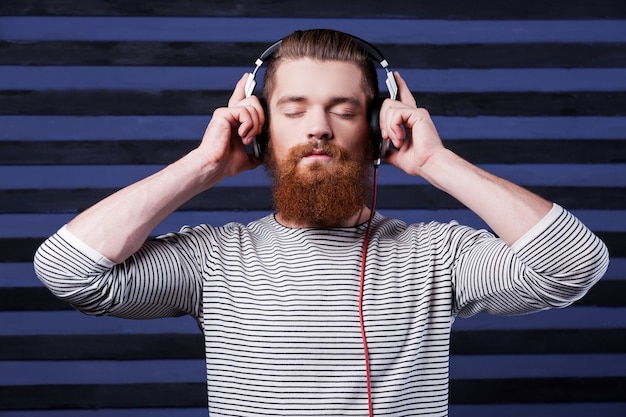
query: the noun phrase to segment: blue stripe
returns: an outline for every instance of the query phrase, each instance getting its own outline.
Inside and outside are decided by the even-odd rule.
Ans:
[[[0,385],[18,385],[22,386],[44,384],[94,384],[162,382],[204,382],[206,377],[204,359],[188,359],[164,360],[118,361],[99,360],[57,361],[0,361]],[[549,355],[452,355],[450,361],[452,378],[482,378],[486,379],[501,378],[591,377],[613,377],[626,376],[626,354],[593,354]],[[487,361],[491,366],[484,366]]]
[[[626,42],[626,24],[624,20],[511,20],[502,21],[476,20],[360,19],[231,18],[161,17],[0,17],[0,39],[18,41],[67,41],[71,40],[90,41],[171,41],[212,42],[272,42],[297,29],[327,27],[345,31],[364,38],[373,43],[421,44],[454,44],[477,43],[489,44],[539,42]]]
[[[0,238],[19,238],[35,236],[49,236],[74,217],[73,213],[41,213],[37,214],[0,214]],[[269,211],[177,211],[171,215],[155,229],[152,235],[157,235],[179,230],[184,224],[193,226],[204,223],[209,223],[215,226],[219,226],[231,222],[247,223],[271,213]],[[380,209],[381,213],[388,217],[400,219],[408,223],[415,223],[433,221],[447,222],[455,220],[462,224],[477,228],[485,228],[486,224],[471,211],[462,209],[440,210],[402,210]],[[601,231],[616,232],[626,231],[626,210],[572,210],[574,214],[593,231]],[[624,273],[626,279],[626,269]]]
[[[35,276],[32,263],[28,262],[18,263],[20,262],[0,262],[0,287],[41,287],[42,285],[38,278]],[[617,281],[626,280],[626,258],[612,258],[610,262],[609,268],[602,280],[606,280]],[[182,224],[195,224],[200,222],[188,221],[180,221],[174,220],[170,227],[165,226],[164,230],[178,230]],[[423,220],[429,220],[432,218],[424,215]],[[54,224],[49,227],[56,229],[57,224]],[[461,216],[450,216],[452,218]],[[58,225],[63,224],[60,221]]]
[[[53,335],[102,334],[155,334],[166,333],[195,334],[200,332],[197,323],[192,316],[174,318],[164,318],[148,320],[131,320],[105,316],[103,317],[89,316],[74,310],[68,311],[0,312],[0,335],[39,335],[44,334]]]
[[[102,384],[121,383],[200,382],[206,381],[206,373],[203,359],[186,359],[164,360],[118,361],[101,360],[69,361],[0,361],[0,386],[7,385],[68,384]]]
[[[480,313],[468,319],[458,318],[454,321],[453,330],[508,330],[535,329],[592,329],[596,328],[609,329],[626,329],[626,308],[580,307],[569,307],[562,309],[552,309],[532,314],[516,316],[495,316],[484,313]]]
[[[496,378],[541,378],[564,377],[607,377],[626,376],[626,354],[582,354],[560,355],[553,354],[539,355],[453,355],[450,359],[450,378],[483,378],[487,379]],[[532,340],[527,343],[532,344]],[[484,365],[489,362],[489,366]]]
[[[80,409],[42,410],[14,411],[3,411],[2,417],[171,417],[174,415],[177,417],[207,417],[207,407],[202,408],[178,408],[174,409],[170,408],[164,409],[139,408],[131,409],[104,409],[84,410]],[[612,417],[604,414],[602,415],[606,417]]]
[[[98,188],[121,187],[139,180],[157,171],[161,166],[141,165],[108,165],[80,166],[65,165],[61,166],[0,166],[0,189],[47,188],[72,188],[93,187]],[[626,187],[626,164],[587,164],[582,169],[580,164],[481,164],[482,169],[524,186],[532,186],[537,185],[556,186]],[[270,182],[262,167],[255,170],[246,172],[239,176],[225,179],[216,186],[217,188],[225,186],[269,186]],[[412,177],[393,167],[387,166],[379,175],[379,185],[404,185],[427,184],[427,182],[419,177]]]
[[[70,409],[52,410],[39,410],[17,411],[3,411],[2,417],[171,417],[174,415],[177,417],[207,417],[207,407],[203,408],[177,408],[174,410],[170,408],[164,409],[137,408],[133,409],[117,409],[113,410],[109,409],[81,410]],[[602,415],[606,417],[612,417],[606,415]]]
[[[11,90],[71,90],[96,89],[119,90],[220,90],[231,91],[244,73],[252,71],[255,57],[250,57],[250,67],[132,67],[48,66],[0,66],[0,89]],[[626,91],[626,69],[453,69],[409,69],[397,68],[412,90],[418,94],[422,92],[540,92],[595,91],[599,92]],[[381,76],[379,89],[385,92],[384,77]]]
[[[42,287],[43,285],[35,275],[32,262],[0,262],[0,288],[9,287]]]
[[[191,316],[146,320],[132,320],[109,317],[100,317],[88,316],[76,311],[37,311],[33,312],[0,312],[0,335],[73,334],[129,334],[182,333],[186,334],[199,332],[197,324]],[[467,319],[456,319],[452,330],[503,330],[542,329],[626,329],[626,308],[576,307],[550,310],[541,313],[509,317],[493,316],[482,313]]]
[[[102,140],[181,139],[200,140],[210,119],[208,116],[0,116],[0,140]],[[580,117],[501,117],[493,116],[459,117],[434,116],[433,119],[443,139],[586,139],[623,139],[626,135],[626,117],[604,117],[600,116]]]

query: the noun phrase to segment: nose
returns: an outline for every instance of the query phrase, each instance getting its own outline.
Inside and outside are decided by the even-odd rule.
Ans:
[[[330,140],[333,136],[333,132],[328,119],[326,112],[320,109],[312,111],[308,112],[310,114],[308,122],[308,131],[307,135],[308,139],[315,140]]]

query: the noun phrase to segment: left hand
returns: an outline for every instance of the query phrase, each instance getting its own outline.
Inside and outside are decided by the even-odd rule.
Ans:
[[[401,169],[410,175],[422,175],[422,168],[433,154],[445,149],[429,113],[426,109],[417,107],[415,99],[406,83],[399,73],[395,71],[394,75],[398,86],[398,100],[385,100],[380,113],[380,123],[383,139],[389,139],[398,150],[389,152],[383,160]]]

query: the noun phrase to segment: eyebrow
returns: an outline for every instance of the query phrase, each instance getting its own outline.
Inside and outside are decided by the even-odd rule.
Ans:
[[[338,96],[331,99],[329,104],[332,105],[347,103],[356,106],[360,106],[361,102],[354,97]],[[291,103],[301,103],[309,100],[304,96],[284,96],[279,99],[276,106],[280,106],[284,104]]]

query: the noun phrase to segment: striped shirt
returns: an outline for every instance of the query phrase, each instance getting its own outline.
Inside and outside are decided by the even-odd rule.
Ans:
[[[89,314],[145,318],[190,314],[196,317],[204,333],[209,407],[211,417],[263,415],[282,416],[362,416],[367,414],[367,385],[358,311],[362,247],[366,225],[349,228],[321,229],[293,229],[282,226],[271,215],[246,225],[233,223],[220,227],[202,225],[150,240],[123,264],[115,265],[62,229],[38,249],[35,262],[37,274],[53,293]],[[447,415],[449,334],[455,316],[467,317],[482,311],[495,314],[519,314],[568,305],[579,298],[601,277],[609,264],[606,246],[571,214],[556,205],[543,220],[510,248],[488,232],[450,223],[407,224],[375,214],[367,254],[363,306],[369,354],[374,412],[376,416]]]

